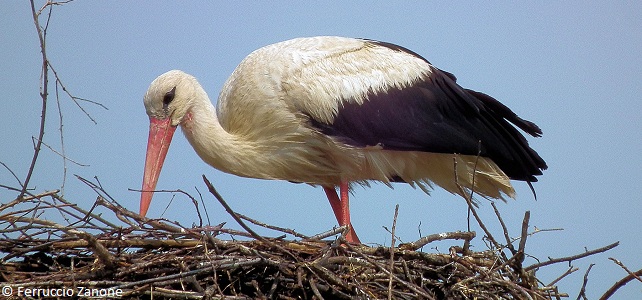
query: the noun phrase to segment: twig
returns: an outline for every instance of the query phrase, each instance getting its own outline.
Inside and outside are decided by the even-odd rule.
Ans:
[[[548,284],[546,284],[547,287],[551,287],[555,285],[558,282],[565,277],[578,270],[580,269],[576,267],[569,267],[564,273],[552,281]]]
[[[525,271],[529,271],[535,269],[548,265],[556,263],[576,260],[582,258],[599,253],[607,251],[619,245],[619,242],[616,242],[609,245],[579,254],[571,256],[559,258],[550,259],[547,261],[534,264],[524,268]]]
[[[475,231],[469,232],[464,232],[459,231],[455,232],[448,232],[436,234],[432,234],[421,238],[414,242],[405,243],[400,245],[399,248],[403,250],[416,250],[431,242],[444,240],[448,239],[457,240],[462,240],[469,241],[473,239],[476,235]]]
[[[68,228],[64,226],[58,224],[51,221],[29,218],[8,216],[4,216],[3,220],[13,223],[23,222],[27,222],[31,224],[40,224],[48,226],[62,231],[68,234],[76,236],[87,241],[88,245],[93,248],[94,252],[99,260],[103,262],[109,269],[114,267],[115,260],[111,253],[92,235],[86,232],[82,231],[72,228]]]
[[[49,67],[53,74],[56,80],[56,84],[60,86],[63,90],[83,113],[95,124],[97,124],[97,122],[78,101],[83,101],[91,103],[103,108],[103,109],[108,110],[108,108],[102,104],[98,102],[93,101],[79,97],[73,96],[64,85],[61,80],[59,75],[49,61],[48,63]]]
[[[521,237],[518,250],[518,253],[522,253],[522,257],[525,252],[525,246],[528,233],[528,226],[530,218],[530,211],[526,211],[522,222]],[[523,261],[523,257],[521,258],[520,263]]]
[[[404,281],[399,278],[393,274],[389,274],[390,272],[385,268],[362,253],[354,248],[353,246],[348,243],[344,242],[345,246],[355,253],[363,258],[378,269],[380,271],[393,277],[392,278],[396,281],[410,289],[414,292],[422,296],[427,299],[436,299],[428,294],[420,288],[415,285],[415,284]],[[342,236],[338,239],[344,239]]]
[[[319,240],[332,236],[339,234],[342,234],[349,230],[349,226],[347,225],[343,225],[345,226],[336,227],[330,230],[305,238],[303,239],[306,240]]]
[[[241,227],[249,233],[256,239],[267,244],[271,243],[266,239],[259,235],[243,222],[243,220],[236,214],[222,197],[216,190],[205,176],[206,175],[201,175],[209,191],[219,202],[224,208],[234,219]]]
[[[498,219],[502,228],[506,242],[507,247],[511,252],[514,256],[517,253],[512,244],[508,231],[507,227],[497,207],[493,201],[491,201],[491,205],[494,211],[494,212]]]
[[[640,275],[637,275],[629,269],[620,261],[614,258],[610,257],[609,258],[609,259],[618,265],[628,273],[629,275],[634,276],[634,278],[641,282],[642,282],[642,277],[641,279]]]
[[[284,228],[272,225],[267,224],[251,218],[239,213],[236,213],[239,217],[240,218],[248,221],[254,224],[259,226],[277,231],[283,232],[303,239],[309,239],[309,237],[305,235],[299,233],[292,229]]]
[[[481,219],[476,210],[473,203],[472,198],[474,194],[474,183],[479,155],[481,154],[481,141],[479,141],[480,145],[479,146],[478,153],[475,161],[475,165],[473,171],[473,185],[471,188],[470,196],[466,196],[463,197],[468,205],[469,213],[472,213],[475,219],[480,227],[484,232],[486,236],[497,249],[501,249],[501,246],[496,240],[487,228]],[[456,184],[459,189],[461,194],[465,195],[465,189],[460,185],[458,181],[457,166],[457,155],[453,156],[455,177]],[[471,231],[469,225],[468,231]]]
[[[39,23],[39,16],[40,12],[37,13],[35,9],[34,0],[30,1],[33,20],[38,35],[42,60],[41,73],[41,79],[40,94],[42,102],[40,124],[37,141],[34,147],[34,152],[30,166],[28,169],[27,175],[23,183],[21,192],[17,198],[19,199],[23,197],[26,192],[33,174],[38,157],[41,149],[42,141],[44,136],[46,119],[48,94],[48,76],[49,72],[48,67],[48,61],[45,42],[46,28],[42,29]],[[50,18],[52,11],[50,6],[49,13],[48,12]]]
[[[620,288],[624,286],[629,282],[633,280],[642,276],[642,269],[639,270],[631,273],[629,273],[629,274],[618,281],[605,292],[599,299],[600,300],[604,300],[608,299],[615,294],[616,291]]]
[[[175,274],[142,280],[121,285],[114,287],[114,289],[124,289],[136,286],[141,285],[169,280],[189,276],[193,276],[207,273],[212,272],[212,266],[207,266],[199,269],[187,272]],[[229,260],[229,262],[218,262],[215,267],[221,269],[232,268],[247,265],[254,265],[261,262],[266,260],[259,258],[253,258],[255,259],[237,260],[235,261]]]
[[[262,242],[275,248],[279,249],[290,256],[296,260],[299,260],[299,258],[280,246],[259,235],[243,222],[239,216],[235,213],[213,186],[205,176],[206,175],[202,175],[202,177],[211,194],[215,196],[215,197],[219,202],[225,209],[235,220],[242,227],[256,239]]]
[[[310,287],[313,292],[314,295],[320,300],[324,300],[324,298],[320,293],[319,289],[318,289],[315,281],[314,278],[309,278],[308,282]]]
[[[576,299],[579,300],[582,298],[585,300],[587,300],[586,294],[585,294],[588,281],[588,276],[590,271],[594,265],[595,264],[590,264],[584,275],[583,279],[583,283],[579,293]]]
[[[0,163],[13,177],[16,180],[20,186],[20,187],[24,186],[24,185],[16,174],[8,165],[1,161],[0,162]],[[14,189],[6,186],[2,186],[5,188],[10,189]],[[18,191],[20,191],[19,189]]]
[[[390,251],[389,268],[390,270],[388,286],[388,299],[391,300],[392,298],[392,293],[393,289],[392,289],[394,269],[394,252],[396,239],[395,238],[395,233],[398,214],[399,204],[397,204],[396,203],[391,232],[391,242]]]

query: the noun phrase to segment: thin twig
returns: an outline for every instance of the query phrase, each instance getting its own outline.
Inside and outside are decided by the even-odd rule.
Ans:
[[[448,232],[436,234],[432,234],[421,238],[415,242],[405,243],[400,245],[399,248],[405,250],[416,250],[431,242],[445,240],[449,239],[456,240],[462,240],[469,241],[473,239],[476,235],[475,231],[471,232],[466,232],[459,231],[455,232]]]
[[[279,249],[290,256],[296,260],[299,260],[299,258],[280,246],[259,235],[243,222],[239,216],[235,213],[204,175],[202,177],[211,194],[215,196],[215,197],[219,202],[225,209],[235,220],[242,227],[256,239],[266,244]]]
[[[611,257],[609,257],[609,259],[618,265],[623,269],[630,275],[632,276],[639,281],[642,282],[642,278],[638,275],[637,275],[625,266],[621,261]]]
[[[552,281],[548,284],[546,284],[547,287],[551,287],[555,285],[558,282],[567,276],[576,271],[580,269],[576,267],[569,267],[564,273]]]
[[[582,258],[599,253],[607,251],[619,245],[619,242],[616,242],[609,245],[579,254],[566,257],[550,259],[547,261],[534,264],[524,268],[525,271],[529,271],[535,269],[548,265],[561,262],[568,262]]]
[[[493,201],[491,201],[491,205],[494,211],[494,212],[498,219],[502,228],[506,242],[506,246],[514,256],[517,252],[512,244],[508,231],[507,227],[496,205]]]
[[[639,270],[631,273],[624,277],[618,281],[605,292],[599,299],[600,300],[604,300],[608,299],[615,294],[616,291],[620,288],[624,286],[629,282],[633,280],[642,276],[642,269]]]
[[[271,243],[258,234],[245,224],[241,218],[236,214],[222,197],[216,190],[206,177],[203,174],[202,177],[209,191],[219,202],[224,208],[242,228],[252,235],[256,239],[267,244]]]
[[[388,286],[388,299],[391,300],[392,298],[392,291],[394,268],[394,252],[396,239],[395,236],[396,225],[397,221],[399,207],[399,203],[395,205],[395,210],[394,214],[392,227],[391,232],[391,242],[390,251],[389,268],[390,270]]]
[[[349,230],[349,226],[347,225],[343,225],[345,226],[336,227],[330,230],[314,235],[304,239],[305,240],[319,240],[332,236],[339,234],[343,234]]]
[[[299,238],[305,239],[309,239],[309,237],[305,235],[299,233],[292,229],[279,227],[278,226],[270,225],[260,221],[251,218],[239,213],[235,213],[237,214],[239,218],[246,220],[254,224],[259,226],[277,231],[283,232],[287,234],[290,234]]]
[[[588,281],[588,277],[589,273],[594,265],[595,264],[590,264],[584,275],[583,279],[583,283],[579,293],[576,299],[579,300],[582,298],[585,300],[587,300],[587,297],[585,293],[586,292],[586,288]]]
[[[39,131],[37,141],[34,147],[34,153],[25,179],[23,183],[21,191],[17,198],[19,199],[23,197],[26,192],[33,174],[35,167],[41,148],[43,138],[45,133],[45,129],[48,97],[48,76],[49,72],[48,67],[49,63],[48,62],[45,37],[46,33],[46,27],[44,30],[39,23],[39,12],[36,12],[35,7],[34,0],[30,1],[33,20],[38,35],[42,60],[41,71],[41,83],[40,87],[41,107],[41,114]],[[50,18],[52,10],[50,6],[48,14]]]

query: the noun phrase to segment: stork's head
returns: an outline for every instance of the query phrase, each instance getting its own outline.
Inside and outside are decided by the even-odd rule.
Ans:
[[[179,70],[171,70],[157,77],[150,85],[144,97],[144,103],[149,119],[166,120],[174,127],[178,126],[180,122],[188,110],[193,99],[197,92],[195,90],[198,84],[194,77]]]
[[[164,160],[176,128],[187,113],[196,94],[197,83],[195,78],[179,70],[172,70],[161,75],[152,82],[144,97],[144,104],[150,120],[150,125],[140,205],[140,215],[145,216],[150,204]]]

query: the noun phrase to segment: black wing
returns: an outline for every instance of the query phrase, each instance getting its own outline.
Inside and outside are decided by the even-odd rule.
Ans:
[[[545,161],[529,145],[526,139],[513,125],[536,137],[542,134],[540,128],[533,123],[520,118],[507,107],[488,95],[460,87],[452,74],[434,68],[430,76],[412,86],[400,89],[391,88],[384,92],[369,93],[365,102],[359,104],[355,101],[343,101],[336,116],[330,125],[311,118],[310,123],[320,131],[336,138],[349,145],[360,147],[380,145],[385,149],[408,151],[421,151],[441,153],[455,153],[469,155],[480,155],[491,159],[512,179],[533,182],[537,181],[535,175],[541,175],[543,170],[547,168]],[[380,45],[420,57],[413,52],[395,45],[381,43]]]

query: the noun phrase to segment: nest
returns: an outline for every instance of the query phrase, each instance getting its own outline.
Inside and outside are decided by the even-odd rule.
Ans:
[[[245,230],[226,229],[223,224],[188,228],[170,220],[145,218],[122,207],[97,184],[81,178],[99,194],[94,206],[87,211],[67,201],[55,191],[18,199],[0,206],[0,251],[5,253],[0,266],[1,280],[12,289],[15,297],[70,298],[67,296],[148,299],[355,299],[558,299],[567,295],[558,292],[554,284],[543,285],[535,276],[535,270],[551,261],[523,267],[528,212],[525,218],[519,245],[515,247],[505,231],[506,244],[499,244],[483,226],[489,247],[487,251],[475,252],[469,249],[470,241],[476,236],[475,232],[453,232],[429,235],[415,242],[394,246],[394,225],[392,229],[393,247],[356,245],[346,243],[342,235],[348,228],[341,227],[313,236],[306,236],[292,230],[268,225],[233,212],[205,178],[210,191]],[[418,249],[435,240],[452,240],[454,244],[447,253],[426,253]],[[267,237],[258,235],[248,226],[247,222],[273,230],[281,236]],[[44,218],[57,216],[65,222],[55,222]],[[291,241],[285,236],[295,236]]]

